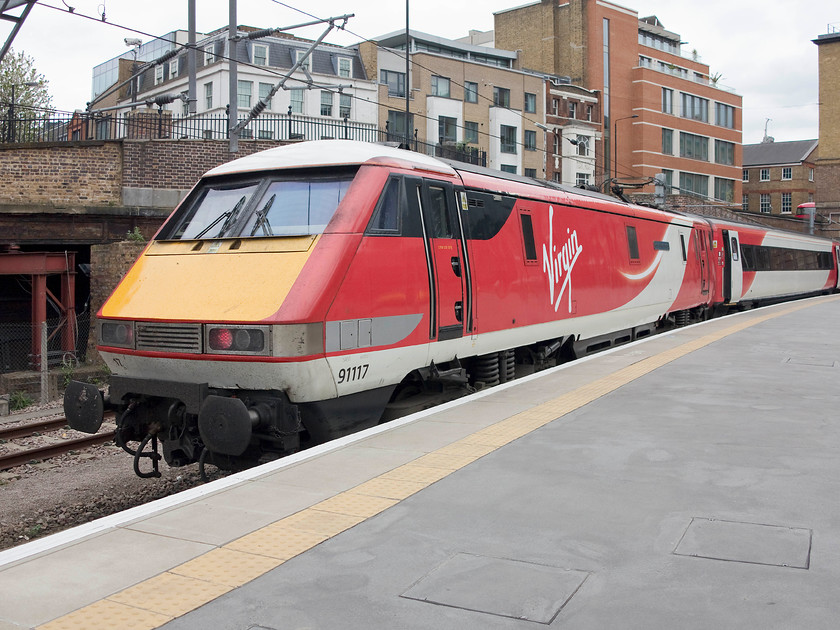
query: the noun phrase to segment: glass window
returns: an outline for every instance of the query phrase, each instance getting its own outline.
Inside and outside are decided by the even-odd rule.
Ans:
[[[476,103],[478,102],[478,84],[474,82],[465,81],[464,86],[464,98],[465,102]]]
[[[370,227],[374,231],[382,231],[395,232],[399,230],[399,218],[401,195],[401,180],[396,178],[391,178],[386,185],[380,198],[378,208]]]
[[[749,182],[749,173],[748,169],[743,169],[742,180],[744,182]]]
[[[809,168],[809,181],[812,182],[814,181],[814,168]]]
[[[474,144],[478,144],[478,123],[473,121],[465,121],[464,126],[464,141],[468,143]]]
[[[708,150],[709,146],[709,138],[685,132],[680,132],[680,157],[706,161],[709,160]]]
[[[388,115],[387,128],[389,132],[389,135],[399,138],[404,138],[411,135],[414,127],[413,120],[413,112],[409,117],[408,131],[406,128],[405,119],[406,121],[406,112],[402,111],[389,110]]]
[[[450,80],[447,78],[433,75],[431,78],[431,92],[433,96],[446,97],[447,99],[450,95]]]
[[[162,64],[155,67],[154,82],[155,85],[158,85],[164,82],[164,68]]]
[[[673,130],[664,128],[662,130],[662,153],[666,155],[673,155]]]
[[[782,175],[781,179],[784,180],[791,180],[792,178],[792,167],[783,167],[782,170]]]
[[[708,196],[709,189],[708,180],[708,176],[693,173],[681,172],[680,175],[680,188],[682,193],[693,194],[704,197]]]
[[[351,78],[351,60],[347,58],[338,58],[338,73],[340,77],[347,78]]]
[[[732,106],[724,104],[725,103],[715,102],[715,121],[716,125],[732,129],[735,125],[734,120],[734,116],[735,108]]]
[[[770,181],[770,169],[768,168],[764,168],[760,169],[760,181]]]
[[[735,184],[734,180],[716,177],[714,180],[715,190],[715,199],[730,202],[732,202],[734,198],[734,194]]]
[[[746,212],[749,211],[749,198],[748,194],[742,194],[742,210]]]
[[[309,70],[310,65],[311,56],[308,56],[304,50],[298,50],[294,52],[294,59],[295,63],[300,62],[300,70]]]
[[[590,177],[589,173],[582,173],[578,172],[576,175],[576,186],[580,187],[581,186],[585,186],[589,184],[589,177]]]
[[[259,98],[261,101],[269,96],[273,87],[272,84],[259,82]],[[269,110],[271,109],[271,99],[267,99],[266,109]]]
[[[586,120],[591,122],[592,120],[593,108],[591,105],[587,105],[586,108]]]
[[[321,92],[321,103],[320,112],[321,116],[327,117],[332,116],[333,104],[333,93],[329,91],[323,90]]]
[[[496,106],[510,108],[510,90],[506,88],[494,87],[494,105]]]
[[[340,101],[339,106],[339,117],[344,119],[346,118],[350,118],[351,115],[352,99],[351,95],[342,93],[339,98]]]
[[[662,112],[668,114],[673,114],[673,90],[668,88],[662,88]]]
[[[735,161],[735,145],[734,143],[716,139],[715,142],[715,162],[719,164],[734,165]]]
[[[577,115],[577,103],[575,102],[569,102],[568,105],[568,118],[572,119],[576,119]]]
[[[259,44],[254,44],[253,51],[253,64],[260,66],[268,66],[268,46]]]
[[[524,130],[524,146],[525,150],[536,151],[536,131],[530,130]]]
[[[516,146],[517,140],[516,127],[511,126],[501,125],[500,128],[500,141],[501,145],[500,150],[503,153],[509,153],[516,154],[517,152]]]
[[[216,61],[216,58],[214,52],[214,46],[215,45],[211,44],[204,47],[204,66],[208,65]]]
[[[453,232],[448,211],[446,189],[434,186],[428,187],[430,207],[427,209],[431,219],[430,232],[430,236],[434,238],[452,238]]]
[[[382,70],[380,74],[380,82],[388,86],[388,95],[394,97],[405,97],[405,73],[396,72],[387,70]]]
[[[187,240],[205,238],[218,238],[233,234],[228,234],[258,187],[260,183],[249,182],[245,183],[221,186],[209,186],[202,191],[187,213],[180,217],[174,216],[164,229],[164,239]]]
[[[673,170],[663,169],[662,172],[665,176],[665,194],[672,194],[673,184]]]
[[[169,72],[169,78],[176,78],[179,74],[179,61],[177,58],[169,62],[168,66]]]
[[[238,99],[237,103],[238,107],[247,108],[251,108],[252,90],[253,83],[249,81],[238,80]]]
[[[453,143],[457,142],[457,119],[452,117],[440,116],[438,120],[439,122],[439,143],[443,144],[446,143]]]
[[[209,110],[213,108],[213,83],[204,83],[204,92],[205,108]]]
[[[708,108],[709,100],[686,93],[681,93],[682,117],[704,122],[708,122]]]
[[[299,88],[289,89],[290,95],[290,104],[292,113],[302,114],[304,111],[304,90]]]
[[[634,226],[627,225],[626,230],[628,245],[629,256],[631,260],[640,260],[636,229]]]
[[[580,156],[589,156],[589,137],[581,135],[577,135],[576,153]]]
[[[537,170],[534,168],[525,168],[524,171],[524,175],[527,177],[536,178],[537,176]]]
[[[329,178],[313,178],[309,179],[283,180],[273,181],[255,206],[251,215],[241,231],[241,236],[289,236],[319,234],[323,232],[329,222],[352,181],[352,177],[339,179]]]
[[[527,113],[536,113],[536,94],[526,92],[524,100],[524,111]]]
[[[760,193],[760,212],[765,213],[771,213],[771,205],[770,194],[764,193]]]
[[[786,214],[792,212],[792,193],[788,192],[783,192],[781,195],[781,212]]]
[[[507,165],[501,165],[500,168],[501,171],[513,174],[516,174],[517,170],[517,166]]]

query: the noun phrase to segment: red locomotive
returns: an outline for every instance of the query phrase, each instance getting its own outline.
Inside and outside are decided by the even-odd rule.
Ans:
[[[633,206],[600,194],[437,159],[399,149],[349,141],[319,141],[268,150],[212,169],[172,214],[98,314],[99,351],[113,373],[107,400],[91,385],[73,382],[65,395],[65,411],[74,429],[97,431],[106,404],[119,410],[117,441],[134,455],[137,474],[157,475],[157,441],[170,466],[199,462],[230,468],[246,466],[373,425],[390,418],[591,352],[726,311],[789,297],[833,291],[838,285],[839,247],[828,240]],[[144,456],[155,464],[151,473],[140,470]]]

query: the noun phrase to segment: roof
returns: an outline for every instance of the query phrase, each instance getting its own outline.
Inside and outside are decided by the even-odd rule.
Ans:
[[[783,142],[765,142],[757,144],[743,145],[743,166],[747,167],[794,164],[803,162],[818,145],[818,139]]]

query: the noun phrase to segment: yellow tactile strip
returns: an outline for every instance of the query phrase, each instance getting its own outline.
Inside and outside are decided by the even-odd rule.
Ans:
[[[152,630],[254,579],[298,555],[370,518],[489,453],[679,358],[735,333],[768,320],[812,306],[814,302],[804,302],[764,315],[747,318],[733,325],[657,354],[499,422],[346,491],[260,529],[165,572],[41,626],[41,630],[99,629]]]

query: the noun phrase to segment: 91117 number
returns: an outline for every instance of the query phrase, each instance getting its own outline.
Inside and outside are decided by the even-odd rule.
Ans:
[[[369,364],[362,364],[364,365],[355,366],[348,368],[340,368],[338,374],[338,384],[360,380],[364,379],[368,371]]]

